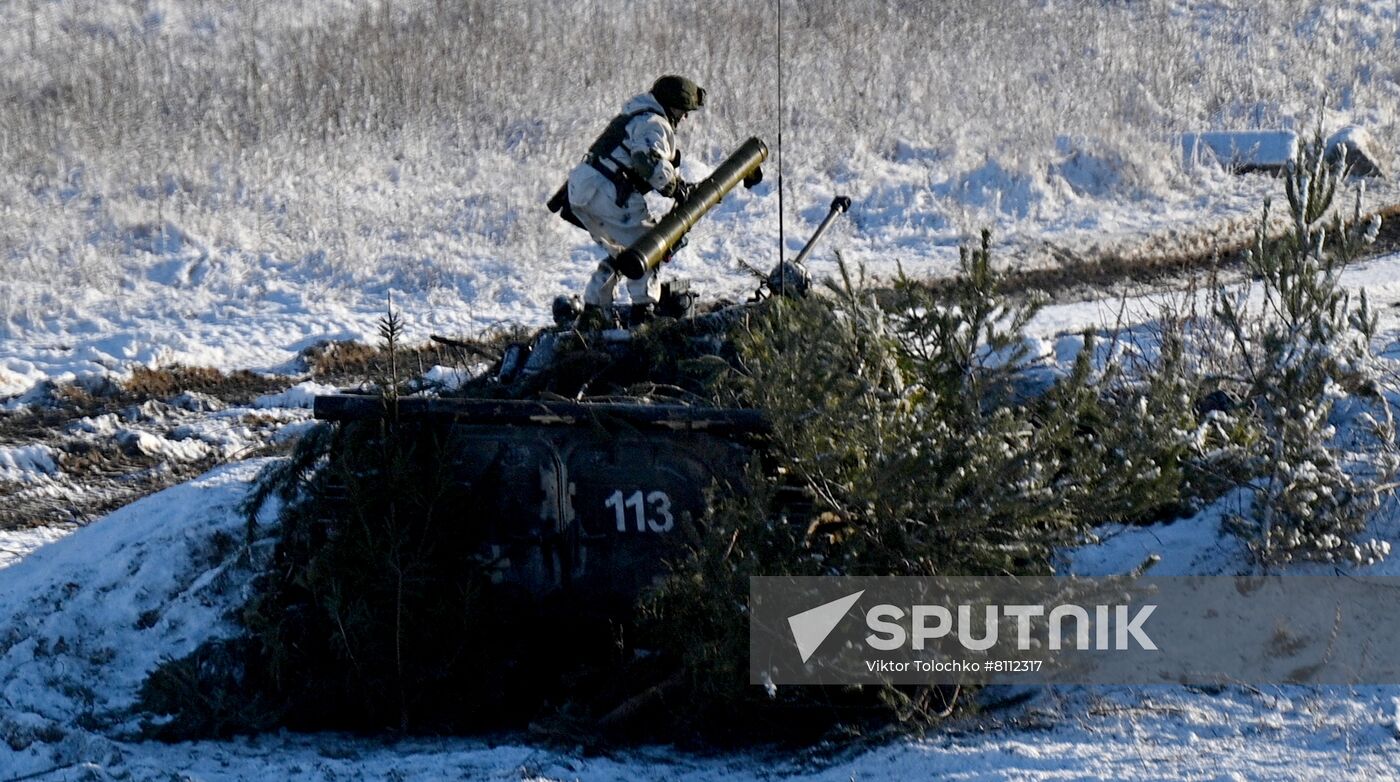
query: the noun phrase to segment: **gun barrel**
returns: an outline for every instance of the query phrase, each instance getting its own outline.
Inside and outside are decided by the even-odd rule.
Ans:
[[[848,211],[852,203],[850,197],[838,195],[833,200],[826,216],[793,262],[800,266],[838,214]]]
[[[757,137],[747,140],[708,177],[697,185],[689,200],[673,209],[654,227],[619,255],[613,263],[617,271],[631,279],[638,279],[662,262],[672,247],[711,209],[735,187],[758,168],[768,155],[768,147]]]

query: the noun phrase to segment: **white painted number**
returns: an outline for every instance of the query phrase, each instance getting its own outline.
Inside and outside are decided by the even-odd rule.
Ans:
[[[605,507],[609,507],[615,509],[617,532],[626,532],[626,522],[623,504],[623,494],[621,490],[617,490],[610,496],[605,503]]]
[[[642,492],[639,490],[628,497],[625,503],[627,507],[633,508],[635,514],[637,531],[645,533],[646,523]],[[622,531],[620,526],[618,531]]]
[[[674,528],[674,522],[669,495],[662,491],[653,491],[647,494],[640,490],[626,496],[622,490],[615,490],[605,502],[604,507],[614,509],[617,532],[624,532],[628,530],[627,510],[633,510],[636,532],[647,532],[664,533]],[[647,510],[647,505],[651,506],[650,518]]]
[[[648,503],[654,505],[654,512],[662,519],[661,523],[648,518],[648,525],[653,532],[661,533],[670,531],[674,525],[674,519],[670,511],[670,501],[668,495],[661,491],[653,491],[646,496]]]

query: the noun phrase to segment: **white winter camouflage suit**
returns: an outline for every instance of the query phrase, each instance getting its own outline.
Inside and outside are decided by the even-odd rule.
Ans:
[[[622,206],[618,206],[616,189],[611,181],[586,161],[573,168],[568,179],[568,198],[573,212],[595,240],[614,258],[654,226],[658,220],[649,213],[644,195],[634,192]],[[675,130],[660,103],[648,92],[631,98],[623,107],[623,115],[651,109],[656,113],[641,113],[628,123],[624,140],[619,148],[612,153],[612,161],[620,165],[630,165],[642,175],[634,161],[649,161],[651,169],[648,183],[658,191],[668,190],[678,175],[672,161],[676,157]],[[615,287],[622,277],[605,260],[591,276],[584,290],[584,303],[606,308],[611,307]],[[640,279],[626,281],[633,304],[655,304],[660,294],[660,284],[654,269]]]

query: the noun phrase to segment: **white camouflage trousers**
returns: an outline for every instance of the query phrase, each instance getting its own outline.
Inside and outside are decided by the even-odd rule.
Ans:
[[[634,192],[621,208],[617,205],[614,185],[588,164],[581,164],[572,171],[569,178],[568,191],[571,208],[596,242],[606,250],[610,258],[615,257],[650,230],[658,222],[650,214],[643,196]],[[605,259],[590,277],[583,293],[584,303],[604,308],[611,307],[618,282],[624,279]],[[650,270],[641,279],[625,281],[632,304],[656,304],[660,295],[660,284],[655,270]]]

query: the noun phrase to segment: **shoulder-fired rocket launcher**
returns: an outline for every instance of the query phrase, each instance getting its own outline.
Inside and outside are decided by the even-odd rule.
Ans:
[[[708,177],[697,185],[689,199],[674,208],[653,228],[620,254],[614,261],[615,270],[631,279],[639,279],[648,271],[657,267],[665,258],[675,244],[711,209],[739,184],[754,175],[768,155],[768,149],[763,141],[755,137],[747,140]]]

